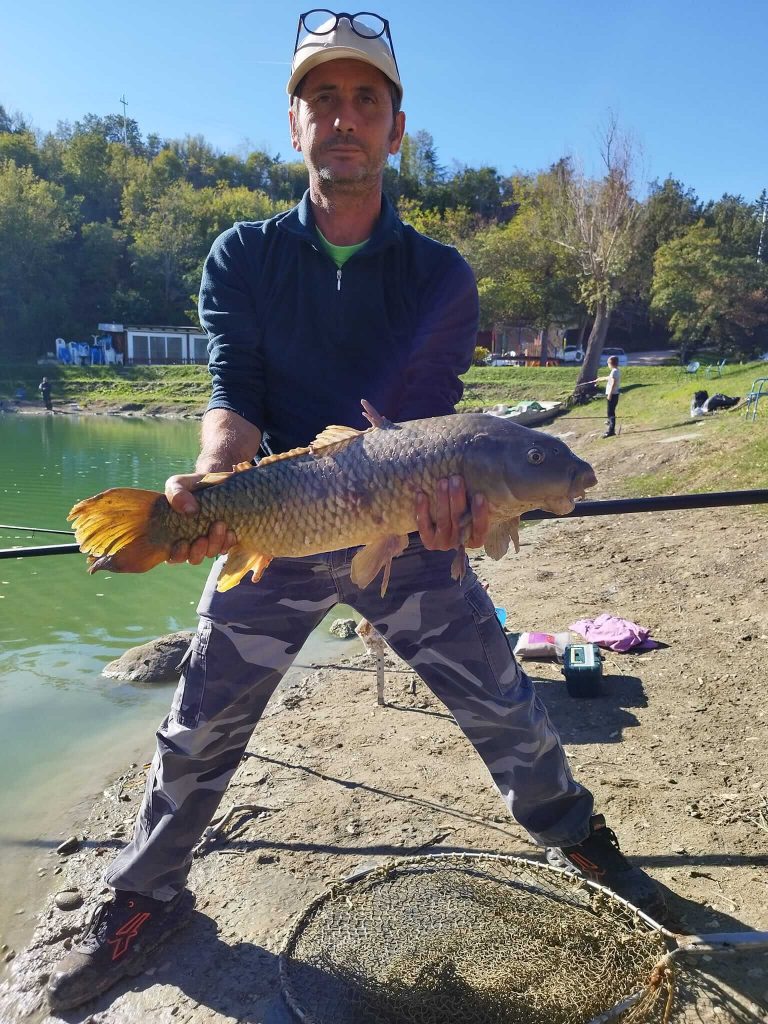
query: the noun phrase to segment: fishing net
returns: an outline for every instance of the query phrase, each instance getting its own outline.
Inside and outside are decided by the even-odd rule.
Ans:
[[[586,1024],[610,1010],[609,1019],[635,1024],[667,1020],[673,993],[673,970],[657,968],[669,947],[658,925],[604,889],[533,861],[509,856],[451,854],[395,861],[333,887],[310,904],[293,927],[279,958],[284,997],[298,1019],[309,1024]],[[614,1007],[638,992],[644,994],[618,1013]]]

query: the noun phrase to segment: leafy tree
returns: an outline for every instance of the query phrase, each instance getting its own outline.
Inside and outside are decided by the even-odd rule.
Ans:
[[[101,136],[107,142],[125,144],[134,155],[139,155],[145,152],[138,123],[134,119],[125,117],[121,114],[112,114],[101,116],[89,113],[85,115],[81,121],[76,121],[72,128],[72,136],[83,134],[87,135],[94,134]]]
[[[33,134],[32,128],[23,116],[17,112],[12,113],[7,111],[4,106],[0,103],[0,133],[17,133],[31,135]]]
[[[481,314],[481,326],[486,329],[503,322],[545,329],[553,322],[566,323],[573,319],[579,308],[575,265],[569,253],[551,242],[541,230],[541,204],[547,202],[540,183],[531,182],[521,199],[518,214],[506,225],[490,224],[479,230],[466,247],[466,254],[477,275]]]
[[[0,165],[0,332],[0,350],[6,358],[33,358],[52,347],[67,301],[66,291],[62,288],[66,275],[63,253],[71,228],[71,212],[62,189],[35,176],[30,167],[18,167],[12,160]]]
[[[481,219],[464,207],[449,208],[442,212],[433,208],[425,208],[416,200],[401,198],[398,203],[398,211],[402,220],[410,224],[418,231],[432,238],[455,247],[462,248],[481,226]]]
[[[73,281],[68,299],[69,313],[66,324],[60,328],[81,335],[89,335],[98,322],[111,320],[114,315],[113,298],[119,287],[121,278],[126,272],[126,240],[124,234],[109,222],[90,222],[80,226],[79,238],[72,257]]]
[[[717,346],[721,354],[750,358],[757,354],[768,342],[768,267],[738,246],[737,239],[741,233],[737,224],[736,238],[723,239],[716,228],[701,220],[683,235],[662,245],[656,254],[652,294],[653,307],[667,318],[673,337],[682,347],[709,342]]]
[[[172,322],[186,317],[189,294],[197,291],[204,259],[215,237],[238,220],[262,219],[276,212],[275,206],[266,195],[243,188],[233,189],[226,187],[195,189],[188,181],[174,183],[154,201],[148,213],[133,217],[130,222],[133,236],[131,251],[134,258],[134,279],[140,293],[152,298],[156,319]]]
[[[514,214],[514,209],[511,179],[502,177],[495,168],[489,167],[474,168],[459,166],[451,177],[446,180],[443,192],[443,200],[447,205],[463,206],[487,219],[495,219],[506,220]]]
[[[119,216],[120,183],[112,176],[109,145],[102,135],[96,132],[76,132],[62,151],[63,181],[69,195],[81,197],[84,221],[105,220]]]
[[[38,175],[41,169],[41,163],[36,141],[34,135],[28,132],[6,132],[0,134],[0,163],[6,160],[13,160],[17,166],[28,166]]]
[[[428,206],[435,205],[435,200],[439,194],[439,187],[445,176],[444,170],[439,164],[434,139],[428,131],[420,130],[413,134],[405,133],[400,150],[397,183],[397,194],[407,198],[420,200]]]

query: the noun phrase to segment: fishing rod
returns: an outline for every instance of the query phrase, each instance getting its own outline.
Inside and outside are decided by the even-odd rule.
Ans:
[[[612,499],[577,502],[573,511],[564,516],[538,509],[523,513],[520,518],[525,521],[530,521],[561,518],[572,518],[593,516],[694,509],[768,503],[768,489],[696,493],[638,498]]]
[[[0,524],[0,530],[22,531],[27,532],[36,533],[57,534],[69,536],[74,536],[73,531],[47,529],[36,527],[12,525],[8,524]]]
[[[609,499],[577,502],[571,513],[562,515],[538,509],[523,513],[520,518],[527,521],[666,511],[759,504],[768,504],[768,489],[747,490],[683,494],[639,498]],[[36,547],[0,549],[0,559],[76,553],[81,550],[77,543]]]

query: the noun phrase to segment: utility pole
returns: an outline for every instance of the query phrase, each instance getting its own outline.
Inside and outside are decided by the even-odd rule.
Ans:
[[[764,188],[758,201],[758,204],[762,211],[761,218],[761,226],[758,245],[757,256],[757,261],[762,262],[764,243],[766,220],[766,216],[768,209],[768,194]]]
[[[124,93],[119,102],[120,102],[123,107],[123,142],[125,147],[127,148],[127,119],[126,115],[127,101],[125,98]]]

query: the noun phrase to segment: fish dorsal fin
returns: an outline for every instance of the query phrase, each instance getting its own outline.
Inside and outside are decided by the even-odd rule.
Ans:
[[[242,462],[233,466],[231,471],[212,472],[207,474],[191,488],[192,492],[220,484],[237,474],[254,468],[253,464],[249,462]]]
[[[320,457],[334,455],[343,450],[358,437],[368,432],[369,428],[362,430],[345,426],[335,425],[329,425],[310,443],[309,450],[313,456]]]
[[[296,458],[310,453],[310,447],[297,447],[288,451],[264,457],[258,463],[257,469],[275,462],[287,459]]]
[[[397,425],[379,413],[371,403],[362,398],[361,403],[363,410],[364,417],[371,423],[372,428],[389,429],[399,429]]]

